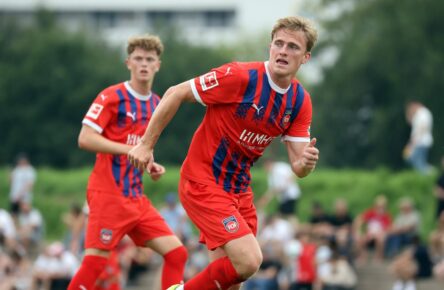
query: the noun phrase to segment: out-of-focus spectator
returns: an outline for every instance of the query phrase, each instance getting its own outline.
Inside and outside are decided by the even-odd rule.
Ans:
[[[411,243],[413,237],[417,235],[419,229],[420,223],[420,216],[419,212],[415,210],[413,202],[409,197],[405,197],[400,200],[399,205],[399,213],[396,217],[390,229],[386,242],[386,251],[387,257],[392,257],[399,253],[403,247]]]
[[[25,154],[20,154],[17,158],[16,164],[12,171],[10,176],[10,180],[11,186],[9,195],[10,201],[10,209],[13,216],[16,216],[20,210],[20,203],[23,202],[31,203],[33,195],[33,189],[36,179],[36,172],[29,160]]]
[[[284,218],[289,219],[293,222],[296,222],[297,210],[297,204],[301,194],[300,186],[297,184],[296,177],[289,164],[285,162],[279,162],[268,159],[264,163],[264,168],[268,175],[268,189],[258,202],[259,206],[263,207],[268,204],[273,197],[276,197],[278,201],[278,211]]]
[[[319,273],[319,280],[323,290],[350,290],[355,288],[357,282],[357,278],[356,274],[351,266],[345,257],[341,256],[337,251],[334,251],[330,259]]]
[[[353,218],[349,211],[348,205],[346,200],[342,199],[337,199],[335,203],[334,213],[330,217],[330,224],[332,227],[332,238],[334,238],[338,250],[340,254],[346,256],[351,263],[353,256],[353,239],[354,233],[352,232],[353,228]]]
[[[434,276],[438,279],[444,281],[444,258],[443,260],[436,264],[433,269]]]
[[[430,237],[430,247],[433,260],[437,262],[441,260],[444,260],[444,212],[442,212],[439,218],[437,228],[431,232]]]
[[[25,248],[29,253],[29,251],[38,250],[40,242],[42,241],[44,230],[44,224],[42,216],[39,210],[33,207],[30,203],[24,201],[20,203],[20,211],[17,218],[18,222],[18,237],[20,242]]]
[[[397,280],[394,285],[393,290],[416,290],[415,280],[432,277],[432,267],[433,265],[426,245],[421,242],[420,237],[417,235],[412,238],[412,246],[408,247],[395,258],[390,266],[391,271],[395,276]]]
[[[332,232],[332,229],[330,225],[330,218],[326,212],[325,211],[323,206],[318,201],[314,201],[312,204],[311,211],[309,219],[309,222],[311,226],[311,230],[314,235],[321,236],[330,236]]]
[[[60,242],[54,242],[45,248],[44,252],[37,257],[33,267],[33,290],[41,289],[48,290],[66,290],[71,279],[75,273],[79,266],[79,260],[69,251],[65,250],[64,245]]]
[[[62,219],[65,224],[67,228],[67,232],[65,236],[65,240],[64,242],[68,250],[72,252],[75,255],[80,257],[84,249],[83,245],[85,234],[85,229],[87,217],[87,209],[84,210],[79,204],[75,203],[71,205],[69,212],[63,214]]]
[[[0,208],[0,249],[3,248],[10,249],[14,248],[16,243],[17,233],[13,218],[12,217],[9,212],[5,210]]]
[[[429,109],[424,106],[423,104],[417,101],[411,101],[407,103],[406,110],[406,117],[407,121],[411,126],[411,131],[410,138],[404,150],[403,155],[413,168],[424,174],[428,173],[431,168],[427,160],[429,151],[433,143],[432,129],[433,123],[433,119],[432,114]]]
[[[391,225],[391,217],[387,210],[387,200],[385,196],[379,194],[374,201],[374,206],[358,216],[355,220],[355,225],[358,241],[359,258],[361,262],[367,261],[368,249],[370,247],[375,247],[375,258],[380,261],[383,259],[384,253],[384,247],[387,233]],[[363,234],[360,233],[363,229]]]
[[[168,225],[179,238],[183,241],[185,241],[190,238],[192,234],[192,230],[190,222],[188,217],[185,211],[181,205],[177,201],[176,193],[171,192],[166,195],[165,200],[165,206],[160,209],[160,213],[165,220]]]
[[[268,251],[263,251],[263,260],[258,271],[249,279],[245,282],[242,289],[247,290],[266,290],[279,289],[278,276],[279,272],[282,268],[282,264],[280,261],[273,257],[274,255],[269,256],[270,252]]]
[[[186,281],[193,277],[204,269],[208,265],[209,261],[208,253],[206,247],[202,244],[199,243],[198,239],[193,237],[187,241],[186,245],[188,250],[189,255],[184,276],[184,280]]]
[[[289,289],[292,290],[312,290],[317,280],[317,267],[316,260],[317,246],[314,242],[312,238],[312,234],[310,233],[310,229],[303,229],[297,233],[297,238],[300,244],[293,243],[292,249],[290,251],[292,256],[296,256],[295,262],[295,272],[294,279],[291,283]]]
[[[20,248],[16,248],[18,249],[11,250],[9,255],[5,253],[0,251],[0,289],[5,290],[26,290],[30,289],[31,285],[31,273],[32,269],[30,260],[26,257],[25,252]]]
[[[438,219],[440,215],[444,210],[444,155],[441,159],[441,173],[438,178],[436,182],[435,193],[435,195],[437,199],[437,211],[436,215]]]

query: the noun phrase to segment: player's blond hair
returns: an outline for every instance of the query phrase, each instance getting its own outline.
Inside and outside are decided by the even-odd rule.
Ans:
[[[136,48],[140,48],[144,50],[149,51],[153,50],[156,51],[157,55],[160,57],[163,52],[164,48],[162,43],[159,37],[154,35],[145,34],[145,35],[138,36],[134,36],[130,38],[129,37],[127,48],[127,54],[130,55]]]
[[[281,30],[285,30],[300,31],[304,32],[306,38],[307,44],[307,51],[310,52],[314,45],[317,40],[318,34],[316,29],[311,21],[305,18],[298,16],[292,16],[279,19],[276,24],[275,24],[271,33],[271,37],[272,41],[277,32]]]

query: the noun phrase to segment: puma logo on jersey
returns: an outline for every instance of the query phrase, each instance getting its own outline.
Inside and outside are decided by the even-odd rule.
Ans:
[[[260,112],[264,107],[263,106],[259,107],[255,104],[253,102],[252,106],[256,111],[259,116]]]
[[[81,285],[80,284],[79,289],[83,290],[87,290],[87,288],[83,285]]]
[[[104,100],[108,97],[106,95],[102,94],[100,96],[103,102],[104,101],[106,101]]]
[[[136,112],[130,113],[132,112],[128,112],[127,111],[126,116],[130,117],[133,121],[136,121]]]
[[[230,73],[231,67],[228,67],[226,72],[225,75],[229,75]]]

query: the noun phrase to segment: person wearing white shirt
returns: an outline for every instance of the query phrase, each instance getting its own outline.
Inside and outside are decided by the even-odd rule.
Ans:
[[[406,117],[411,126],[411,132],[409,141],[404,150],[404,156],[413,168],[424,174],[429,173],[430,167],[427,160],[429,151],[433,143],[432,129],[433,125],[433,117],[431,111],[418,101],[411,101],[407,104],[406,111]]]
[[[10,176],[10,180],[11,186],[9,195],[10,199],[10,210],[13,215],[17,215],[20,210],[20,203],[23,202],[32,203],[33,188],[36,178],[36,172],[29,161],[29,160],[24,154],[20,154],[17,159],[16,165],[12,171]]]

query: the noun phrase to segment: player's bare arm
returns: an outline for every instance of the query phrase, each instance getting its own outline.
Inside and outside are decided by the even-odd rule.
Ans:
[[[94,129],[87,125],[83,125],[79,134],[78,139],[78,144],[80,148],[86,150],[94,152],[108,153],[113,154],[127,154],[132,147],[132,146],[112,141],[106,138],[99,133]]]
[[[152,170],[154,160],[153,155],[153,151],[160,135],[164,129],[175,115],[178,109],[183,102],[195,102],[195,99],[188,81],[169,88],[164,95],[159,103],[139,144],[128,152],[128,158],[132,165],[141,170],[146,169],[150,174]]]
[[[294,142],[286,141],[286,145],[288,153],[291,166],[294,173],[300,178],[304,177],[308,175],[315,169],[317,162],[319,158],[319,150],[315,146],[316,142],[316,138],[312,138],[310,142]]]

